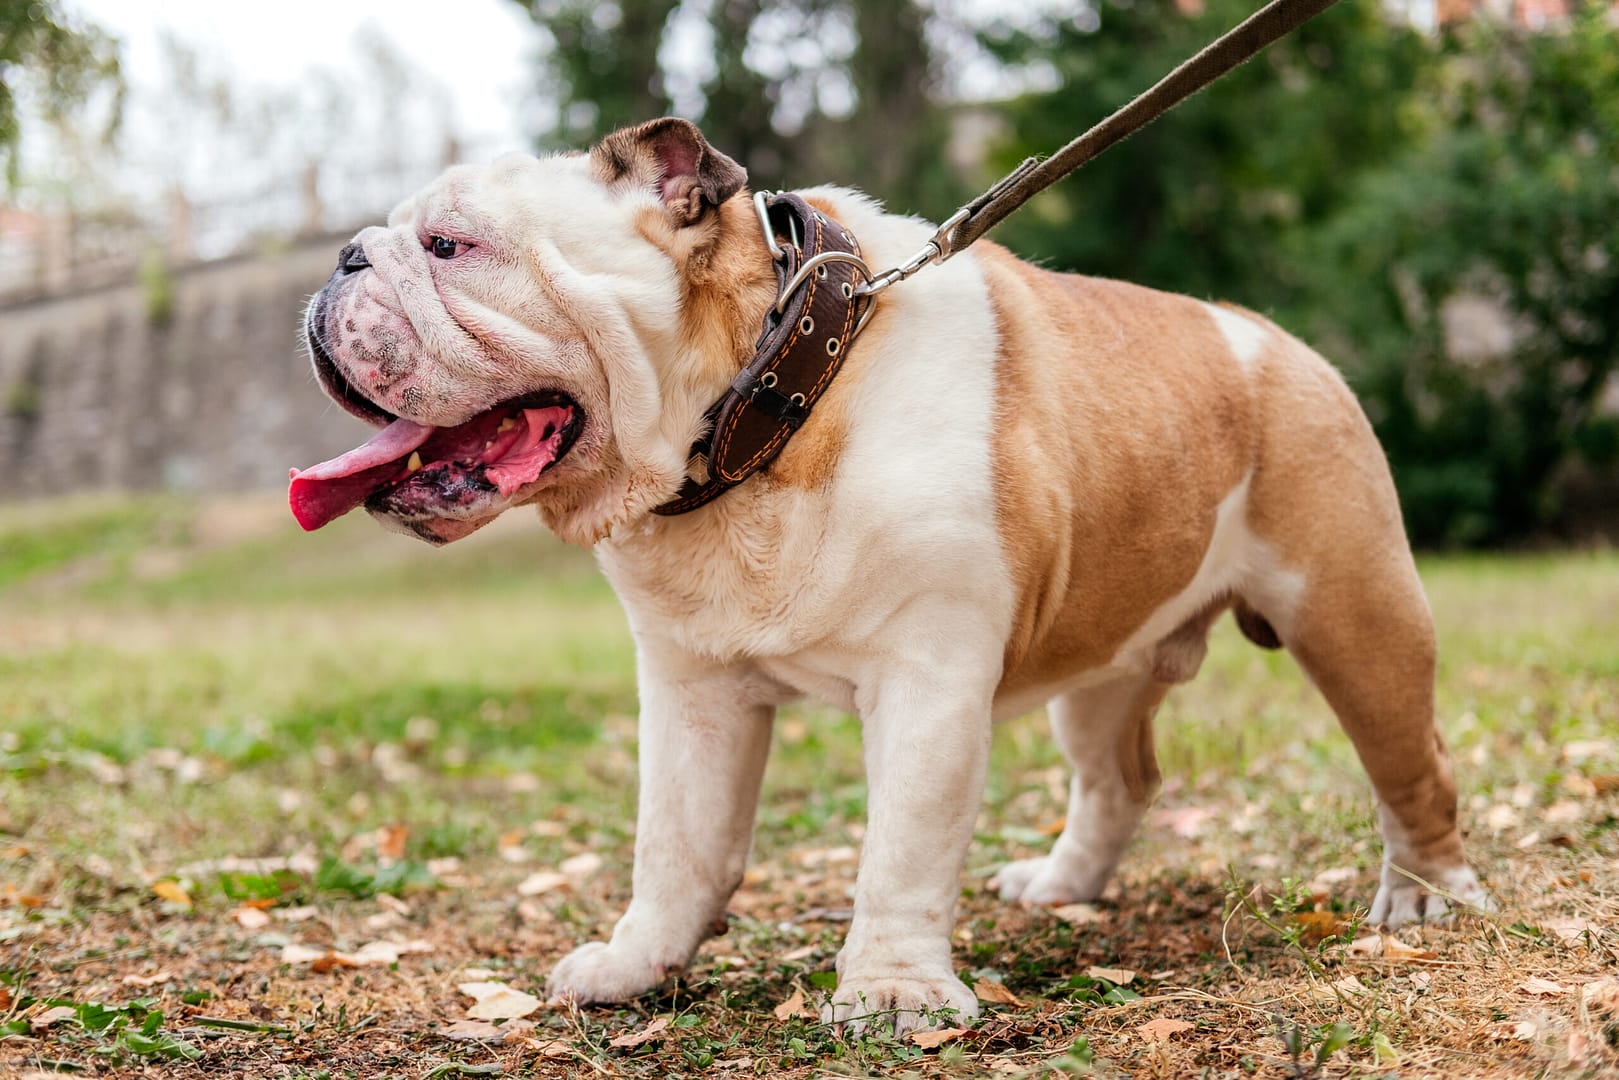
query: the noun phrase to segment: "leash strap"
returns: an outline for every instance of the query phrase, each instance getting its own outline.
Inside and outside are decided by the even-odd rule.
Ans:
[[[909,277],[925,265],[942,262],[970,245],[1036,194],[1055,183],[1333,5],[1338,0],[1273,0],[1170,72],[1154,85],[1046,159],[1031,157],[948,219],[923,249],[906,262],[873,278],[863,291],[870,295]]]

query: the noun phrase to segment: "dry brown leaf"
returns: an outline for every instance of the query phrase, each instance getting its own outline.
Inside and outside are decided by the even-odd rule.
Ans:
[[[1001,984],[987,979],[977,979],[972,988],[975,995],[979,1000],[989,1003],[1010,1005],[1016,1007],[1024,1007],[1026,1003]]]
[[[260,929],[270,924],[272,918],[266,911],[259,908],[244,905],[234,910],[231,917],[244,929],[253,930]]]
[[[516,887],[519,896],[530,897],[540,895],[570,884],[570,879],[564,874],[550,870],[534,872]]]
[[[281,954],[281,962],[289,964],[296,964],[309,963],[326,956],[330,950],[312,947],[295,942],[284,945]]]
[[[1043,835],[1048,836],[1056,836],[1063,832],[1066,826],[1066,817],[1060,817],[1049,821],[1039,827],[1038,832]]]
[[[1088,978],[1105,981],[1120,986],[1124,986],[1134,981],[1136,974],[1133,970],[1094,966],[1088,968],[1086,974]]]
[[[1141,1025],[1135,1030],[1147,1041],[1157,1043],[1165,1042],[1175,1035],[1192,1029],[1195,1025],[1184,1020],[1172,1018],[1157,1018]]]
[[[626,1032],[609,1041],[609,1047],[624,1049],[637,1047],[661,1037],[669,1022],[667,1017],[657,1017],[637,1032]]]
[[[58,1023],[75,1018],[78,1014],[75,1008],[68,1006],[55,1006],[29,1018],[29,1023],[32,1030],[37,1031],[46,1029]]]
[[[1538,996],[1559,996],[1566,993],[1566,989],[1557,983],[1540,977],[1531,977],[1516,988],[1521,992]]]
[[[1090,903],[1074,903],[1051,908],[1051,914],[1057,918],[1072,925],[1086,925],[1105,921],[1106,915]]]
[[[149,987],[168,983],[174,979],[174,974],[169,971],[160,971],[150,976],[134,974],[125,975],[121,981],[123,985],[131,987]]]
[[[406,941],[378,941],[365,944],[356,952],[347,956],[357,965],[390,965],[398,962],[401,956],[408,954],[432,952],[434,947],[427,940],[413,939]]]
[[[960,1027],[948,1027],[939,1029],[924,1031],[913,1031],[906,1038],[921,1049],[934,1049],[946,1042],[956,1039],[967,1033],[971,1029]]]
[[[1595,794],[1602,795],[1619,791],[1619,774],[1600,774],[1587,777],[1593,789]]]
[[[151,890],[153,894],[166,901],[187,908],[192,907],[192,901],[186,891],[176,882],[169,879],[152,883]]]
[[[490,1021],[470,1018],[456,1021],[437,1031],[441,1037],[459,1041],[475,1041],[497,1043],[512,1043],[520,1040],[536,1027],[533,1021],[514,1019],[498,1026]]]
[[[574,1052],[571,1046],[564,1041],[553,1039],[539,1039],[530,1038],[522,1040],[525,1045],[545,1059],[573,1056]]]
[[[506,988],[481,998],[467,1011],[468,1018],[489,1020],[522,1018],[538,1010],[543,1004],[539,998],[523,992]]]
[[[774,1009],[774,1015],[777,1020],[785,1021],[798,1013],[804,1007],[805,999],[802,989],[796,987],[791,995]]]
[[[586,852],[564,860],[558,865],[558,869],[571,880],[580,882],[594,875],[603,865],[602,857],[594,852]]]
[[[328,951],[310,964],[310,971],[319,974],[324,974],[341,967],[357,967],[361,965],[351,956],[333,951]]]
[[[1340,937],[1350,930],[1352,924],[1336,912],[1324,911],[1307,911],[1294,913],[1289,917],[1289,921],[1302,929],[1301,937],[1306,943],[1315,944],[1329,937]]]
[[[1602,928],[1589,920],[1577,917],[1543,919],[1539,923],[1541,928],[1554,934],[1564,943],[1572,943],[1582,940],[1588,933],[1595,937],[1601,934]]]
[[[1383,942],[1383,956],[1385,960],[1397,962],[1437,960],[1437,954],[1433,951],[1412,946],[1391,935],[1385,935]]]
[[[382,858],[397,861],[404,858],[410,831],[409,826],[401,824],[385,827],[378,832],[377,854]]]

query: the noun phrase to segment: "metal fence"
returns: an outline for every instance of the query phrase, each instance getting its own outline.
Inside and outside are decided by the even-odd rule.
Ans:
[[[338,233],[381,220],[395,203],[456,161],[486,159],[502,148],[483,146],[469,149],[451,139],[438,155],[363,165],[319,162],[244,185],[225,196],[197,200],[180,191],[150,200],[131,199],[117,206],[95,211],[28,213],[0,208],[0,304],[8,305],[135,281],[144,266],[179,266],[275,250],[298,238]]]

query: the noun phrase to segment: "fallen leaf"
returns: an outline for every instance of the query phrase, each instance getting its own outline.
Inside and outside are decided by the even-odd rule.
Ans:
[[[518,894],[525,897],[537,896],[569,884],[570,880],[567,876],[556,871],[537,871],[526,878],[517,887]]]
[[[609,1047],[624,1049],[637,1047],[661,1037],[669,1022],[667,1017],[657,1017],[640,1030],[636,1032],[627,1032],[616,1037],[609,1042]]]
[[[1106,917],[1104,913],[1089,903],[1075,903],[1051,908],[1051,914],[1057,918],[1072,925],[1084,925],[1104,922]]]
[[[1357,939],[1346,945],[1343,950],[1346,956],[1358,958],[1373,958],[1381,956],[1383,948],[1383,941],[1382,936],[1376,934]]]
[[[380,858],[396,861],[402,860],[405,856],[406,846],[410,833],[409,826],[401,824],[385,827],[378,832],[377,852]]]
[[[1203,807],[1161,808],[1153,812],[1154,824],[1166,825],[1179,837],[1189,839],[1199,835],[1206,820],[1213,816],[1213,811]]]
[[[309,963],[325,956],[330,950],[315,948],[298,943],[289,943],[282,947],[281,962],[289,964],[296,964]]]
[[[1587,777],[1595,794],[1602,795],[1619,791],[1619,774],[1598,774]]]
[[[980,1001],[997,1004],[1005,1004],[1017,1007],[1023,1007],[1026,1003],[1001,984],[988,979],[979,979],[974,982],[972,989],[975,995]]]
[[[146,976],[135,974],[125,975],[121,981],[123,985],[133,987],[149,987],[168,983],[174,979],[174,973],[167,971],[160,971],[152,975]]]
[[[1053,837],[1062,833],[1066,826],[1066,817],[1060,817],[1049,821],[1039,827],[1038,832],[1043,835]]]
[[[1436,960],[1438,955],[1433,951],[1412,946],[1391,935],[1384,935],[1383,946],[1383,958],[1389,961],[1400,962]]]
[[[560,1040],[527,1038],[522,1041],[525,1045],[545,1059],[573,1056],[574,1052],[569,1044]]]
[[[166,901],[187,908],[192,907],[192,901],[186,891],[176,882],[169,879],[152,883],[151,890],[153,894]]]
[[[600,855],[592,852],[586,852],[562,861],[557,868],[569,878],[575,881],[581,881],[592,876],[601,868],[603,861]]]
[[[1565,988],[1555,982],[1539,977],[1531,977],[1516,988],[1521,992],[1538,996],[1558,996],[1568,992]]]
[[[805,999],[802,989],[796,987],[791,995],[774,1009],[774,1015],[776,1019],[783,1021],[787,1020],[799,1012],[804,1007]]]
[[[1602,928],[1589,920],[1577,917],[1544,919],[1539,924],[1541,928],[1554,934],[1563,942],[1568,943],[1579,941],[1589,933],[1594,937],[1601,934]]]
[[[970,1029],[959,1027],[948,1027],[939,1029],[926,1031],[913,1031],[906,1038],[921,1049],[934,1049],[946,1042],[954,1040],[967,1033]]]
[[[508,984],[499,980],[480,979],[461,983],[457,987],[458,991],[479,1001],[510,989]]]
[[[398,962],[401,956],[408,954],[432,952],[434,947],[424,940],[414,939],[406,941],[378,941],[365,944],[356,952],[349,956],[357,965],[390,965]]]
[[[247,906],[242,906],[232,911],[232,917],[243,929],[256,930],[270,924],[272,917],[265,911],[259,908]]]
[[[441,1037],[459,1041],[475,1041],[499,1043],[512,1043],[520,1040],[535,1028],[535,1023],[529,1020],[513,1019],[499,1025],[480,1019],[460,1019],[437,1031]]]
[[[1136,1030],[1147,1041],[1157,1043],[1165,1042],[1175,1035],[1192,1029],[1195,1025],[1184,1020],[1172,1018],[1158,1018],[1140,1025]]]
[[[1307,944],[1315,944],[1329,937],[1341,937],[1350,930],[1352,925],[1338,913],[1327,911],[1307,911],[1294,913],[1289,917],[1289,921],[1302,929],[1301,937]]]
[[[1120,969],[1097,966],[1088,967],[1086,974],[1088,978],[1105,981],[1120,986],[1124,986],[1134,981],[1137,972],[1127,969]]]
[[[32,1030],[37,1031],[43,1030],[64,1021],[76,1018],[78,1012],[71,1006],[56,1006],[29,1018],[29,1023]]]
[[[542,1003],[538,997],[508,988],[480,999],[468,1010],[467,1015],[472,1018],[489,1020],[500,1019],[515,1019],[527,1016],[540,1008]]]
[[[313,961],[310,966],[311,971],[318,974],[324,974],[341,967],[356,967],[361,966],[352,957],[335,951],[329,951]]]

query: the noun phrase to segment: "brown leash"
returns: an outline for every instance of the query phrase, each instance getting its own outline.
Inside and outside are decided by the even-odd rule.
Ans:
[[[772,254],[778,277],[778,301],[767,314],[753,358],[708,412],[708,432],[692,451],[707,462],[707,480],[689,480],[674,499],[653,509],[659,515],[679,515],[707,504],[772,461],[803,422],[838,370],[850,344],[870,319],[877,293],[959,253],[1033,197],[1333,5],[1338,0],[1273,0],[1112,114],[1044,160],[1031,157],[944,222],[919,252],[896,267],[874,275],[860,257],[858,241],[844,228],[791,194],[756,193],[755,201],[765,242]]]

